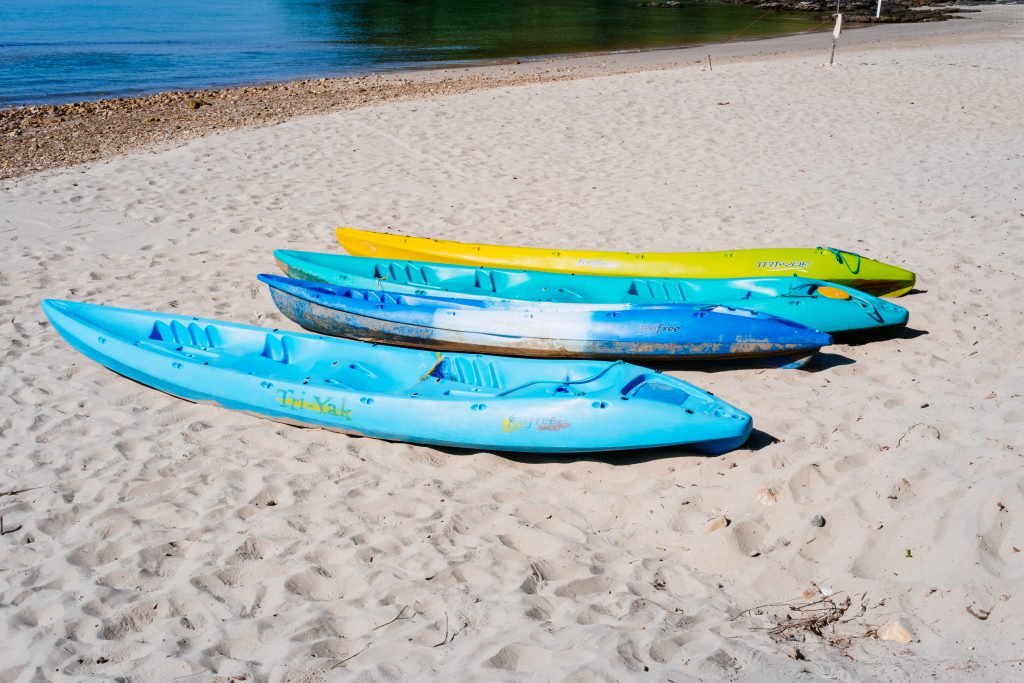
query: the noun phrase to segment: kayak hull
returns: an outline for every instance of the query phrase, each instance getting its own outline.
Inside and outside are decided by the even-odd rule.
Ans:
[[[599,307],[578,304],[522,303],[499,300],[465,299],[391,294],[261,274],[260,279],[269,286],[274,302],[282,313],[307,330],[352,339],[427,348],[553,358],[597,358],[659,360],[700,360],[809,355],[831,341],[830,336],[771,316],[720,307],[688,305],[654,305]]]
[[[337,285],[402,294],[475,298],[497,298],[523,302],[583,303],[595,305],[717,304],[775,315],[830,334],[897,328],[907,324],[909,314],[905,308],[855,289],[797,276],[723,279],[640,278],[543,272],[283,250],[274,252],[279,266],[288,277]]]
[[[913,289],[917,277],[911,271],[834,248],[808,248],[754,249],[712,252],[659,252],[639,253],[510,247],[401,236],[343,227],[337,229],[337,239],[350,255],[384,258],[581,274],[663,278],[734,278],[795,275],[822,280],[858,289],[877,296],[900,297]]]
[[[186,400],[217,405],[283,422],[390,440],[478,450],[561,453],[679,447],[691,452],[716,454],[741,446],[753,429],[749,415],[683,381],[622,362],[544,361],[461,354],[439,354],[280,331],[199,318],[48,299],[42,306],[56,330],[78,351],[123,376]]]

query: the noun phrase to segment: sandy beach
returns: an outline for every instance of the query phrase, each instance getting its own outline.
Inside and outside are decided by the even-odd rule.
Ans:
[[[530,80],[366,101],[325,113],[161,139],[93,162],[0,180],[0,454],[0,681],[331,681],[490,680],[509,681],[1014,680],[1024,676],[1024,469],[1024,311],[1016,297],[1024,246],[1024,6],[1001,6],[939,24],[875,26],[846,33],[829,68],[830,33],[708,47],[483,67]],[[832,347],[805,370],[672,371],[752,414],[757,431],[747,447],[714,459],[667,452],[575,458],[458,453],[302,429],[176,399],[119,377],[76,353],[50,328],[38,305],[43,298],[65,298],[292,328],[254,276],[274,271],[273,248],[336,251],[333,228],[342,224],[468,241],[654,251],[830,245],[916,270],[919,289],[899,302],[911,310],[910,329],[895,339]],[[455,76],[424,72],[399,78],[436,80]]]

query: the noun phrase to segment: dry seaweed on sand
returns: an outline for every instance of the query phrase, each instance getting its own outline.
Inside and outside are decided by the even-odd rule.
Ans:
[[[865,592],[856,601],[848,595],[842,600],[839,596],[842,591],[823,595],[816,586],[812,591],[805,592],[802,597],[782,602],[760,605],[743,611],[733,617],[733,621],[745,616],[764,617],[765,624],[751,627],[757,630],[765,631],[774,639],[780,642],[804,642],[811,636],[828,645],[845,650],[855,639],[874,636],[874,629],[866,624],[857,622],[866,615],[870,605]],[[813,594],[817,599],[807,599]]]

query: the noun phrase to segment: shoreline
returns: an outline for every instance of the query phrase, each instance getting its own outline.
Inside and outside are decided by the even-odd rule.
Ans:
[[[608,53],[586,53],[474,63],[459,67],[406,69],[354,77],[321,78],[211,89],[163,92],[149,95],[49,105],[30,105],[0,109],[0,181],[111,158],[148,149],[180,145],[195,139],[232,130],[273,125],[304,116],[319,115],[389,102],[461,94],[474,91],[691,66],[712,56],[712,63],[800,53],[815,49],[826,50],[831,44],[830,30],[810,31],[774,37],[742,39],[680,47],[627,50]],[[978,29],[968,21],[858,26],[856,31],[845,34],[839,48],[868,44],[880,40],[937,39]]]

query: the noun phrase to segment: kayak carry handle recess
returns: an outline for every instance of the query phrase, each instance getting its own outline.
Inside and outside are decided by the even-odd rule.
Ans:
[[[556,384],[560,386],[568,386],[578,384],[585,384],[599,379],[610,371],[614,367],[625,364],[623,360],[618,360],[611,363],[601,371],[589,377],[576,380],[534,380],[514,387],[496,394],[497,398],[504,397],[531,386],[545,384]],[[578,396],[586,394],[579,393]]]
[[[861,268],[862,258],[859,254],[830,247],[822,247],[820,246],[816,249],[822,249],[833,254],[839,264],[845,265],[852,274],[859,274],[860,268]],[[857,261],[856,267],[852,266],[846,259],[846,256],[856,257]]]

